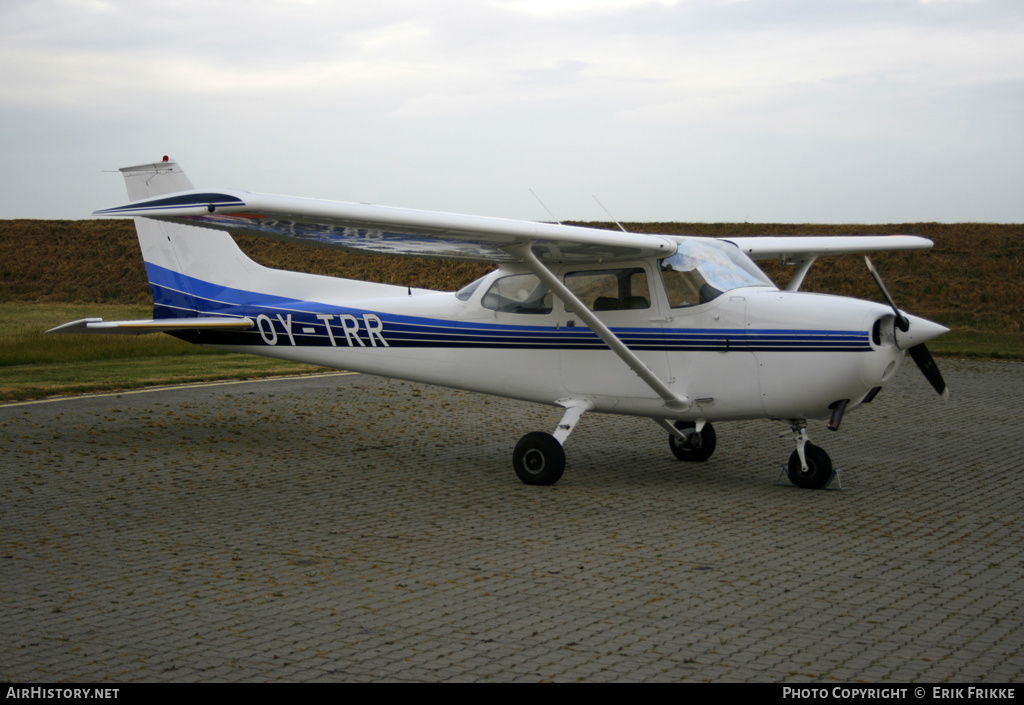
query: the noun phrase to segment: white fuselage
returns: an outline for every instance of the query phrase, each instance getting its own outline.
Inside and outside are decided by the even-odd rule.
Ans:
[[[567,399],[586,399],[595,411],[688,420],[828,418],[832,403],[847,399],[851,409],[894,374],[904,358],[892,335],[892,310],[880,304],[847,298],[758,287],[735,288],[704,304],[672,309],[652,264],[639,261],[615,265],[645,269],[651,292],[647,309],[597,311],[597,317],[624,341],[657,376],[693,403],[687,410],[673,410],[558,300],[542,313],[501,312],[481,305],[490,282],[521,270],[513,266],[492,272],[470,296],[382,287],[383,296],[356,300],[344,296],[333,302],[322,288],[317,301],[283,301],[235,308],[229,312],[250,317],[258,323],[255,330],[211,338],[209,333],[194,341],[237,352],[251,353],[548,404]],[[561,276],[587,267],[565,266],[554,271]]]

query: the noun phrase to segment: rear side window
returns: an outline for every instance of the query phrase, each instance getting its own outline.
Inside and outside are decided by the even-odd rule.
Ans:
[[[520,274],[500,278],[494,281],[482,298],[481,303],[484,308],[500,312],[527,314],[546,314],[552,312],[552,293],[534,274]]]
[[[456,298],[462,301],[468,301],[483,282],[487,275],[484,276],[477,279],[465,286],[456,293]]]

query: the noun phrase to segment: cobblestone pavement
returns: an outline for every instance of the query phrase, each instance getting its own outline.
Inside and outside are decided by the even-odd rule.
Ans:
[[[152,391],[0,407],[0,680],[38,681],[820,681],[1009,682],[1024,677],[1024,500],[1021,489],[1024,365],[941,360],[953,397],[943,404],[911,366],[869,406],[848,415],[839,434],[812,423],[812,439],[830,451],[846,490],[802,491],[776,483],[792,442],[777,436],[786,426],[766,421],[720,424],[718,451],[709,463],[693,466],[673,460],[664,432],[647,420],[587,414],[567,444],[568,470],[555,487],[527,487],[511,471],[511,451],[528,430],[553,430],[559,415],[555,409],[360,375],[336,375]]]

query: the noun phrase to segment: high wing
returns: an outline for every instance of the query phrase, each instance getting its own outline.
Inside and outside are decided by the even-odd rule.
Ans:
[[[357,252],[463,260],[492,263],[513,262],[522,259],[509,251],[528,243],[540,260],[555,262],[578,262],[617,261],[655,256],[664,258],[675,253],[676,243],[662,236],[599,230],[591,228],[444,213],[243,192],[191,190],[138,201],[122,206],[96,211],[93,215],[142,217],[225,231],[330,246]]]
[[[826,255],[853,254],[892,250],[927,249],[933,246],[932,241],[922,237],[907,235],[855,235],[851,236],[786,236],[772,237],[768,236],[723,238],[737,246],[752,259],[759,260],[778,258],[791,261],[803,261],[809,258]]]
[[[678,250],[677,237],[631,233],[572,226],[253,193],[233,190],[211,191],[190,189],[171,193],[156,193],[127,204],[94,212],[98,216],[132,216],[242,234],[304,242],[358,252],[494,263],[527,262],[527,250],[540,262],[561,263],[611,262],[650,257],[667,258]],[[747,237],[725,238],[754,260],[775,258],[798,265],[786,288],[796,292],[818,256],[880,251],[931,248],[930,240],[910,235],[861,235],[857,236]],[[127,175],[142,175],[177,166],[171,164],[123,168]],[[174,184],[192,186],[183,176]]]
[[[818,256],[863,253],[892,250],[929,249],[933,246],[932,241],[922,237],[907,235],[856,235],[851,236],[789,236],[769,237],[765,236],[726,238],[754,260],[777,259],[797,266],[786,287],[786,291],[797,291]]]

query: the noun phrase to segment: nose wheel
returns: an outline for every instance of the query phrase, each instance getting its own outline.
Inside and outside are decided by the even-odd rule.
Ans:
[[[805,463],[802,463],[798,451],[793,451],[788,461],[787,473],[791,483],[798,487],[810,489],[822,489],[828,485],[833,475],[833,469],[830,457],[824,450],[808,442],[804,447]]]
[[[829,485],[835,475],[830,457],[823,449],[809,442],[805,421],[797,421],[791,428],[791,433],[798,447],[790,455],[787,467],[787,474],[791,483],[798,487],[808,489],[822,489]]]

